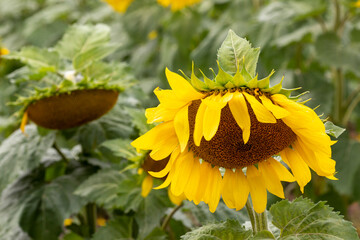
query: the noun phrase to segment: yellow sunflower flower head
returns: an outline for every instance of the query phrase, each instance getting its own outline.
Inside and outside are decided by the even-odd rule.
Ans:
[[[102,0],[104,1],[110,5],[114,10],[120,13],[125,13],[127,9],[133,1],[134,0]]]
[[[162,90],[158,88],[154,91],[160,103],[157,107],[147,109],[146,116],[149,123],[159,123],[158,125],[131,143],[135,148],[151,150],[150,157],[155,160],[169,159],[165,167],[160,171],[148,172],[153,176],[159,178],[166,177],[165,182],[156,188],[163,188],[169,186],[171,193],[175,196],[185,195],[187,199],[197,204],[202,201],[208,204],[211,212],[215,211],[221,197],[227,206],[238,210],[243,208],[250,194],[255,212],[265,212],[267,200],[267,191],[283,199],[284,193],[281,181],[291,182],[297,181],[302,191],[311,178],[310,168],[321,176],[335,180],[335,161],[331,159],[331,139],[325,132],[324,124],[313,110],[290,96],[292,90],[282,88],[282,82],[270,88],[270,78],[273,72],[266,78],[259,80],[255,75],[256,65],[260,50],[252,48],[248,41],[239,37],[231,31],[218,51],[219,71],[213,81],[204,76],[204,82],[197,78],[193,72],[189,80],[167,69],[165,73],[172,90]]]
[[[167,7],[171,6],[171,10],[173,11],[177,11],[182,9],[188,6],[194,5],[195,4],[201,1],[199,0],[158,0],[158,3],[163,6],[166,7]]]

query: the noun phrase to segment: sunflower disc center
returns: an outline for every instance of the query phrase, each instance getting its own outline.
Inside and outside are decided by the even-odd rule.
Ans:
[[[189,112],[188,116],[190,128],[190,132],[189,147],[196,155],[209,163],[213,165],[230,169],[235,168],[241,168],[252,165],[267,159],[273,155],[277,154],[290,145],[295,141],[296,137],[295,133],[281,120],[277,120],[277,123],[264,123],[258,122],[252,109],[248,102],[247,105],[251,121],[250,139],[245,145],[244,143],[241,129],[236,122],[228,105],[223,108],[221,112],[221,118],[217,133],[209,142],[202,138],[200,146],[196,146],[193,140],[193,136],[196,114],[202,100],[195,100],[189,107]]]

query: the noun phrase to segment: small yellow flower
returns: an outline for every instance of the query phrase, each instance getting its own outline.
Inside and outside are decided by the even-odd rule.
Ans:
[[[102,0],[108,3],[114,10],[121,13],[125,13],[127,9],[133,1],[134,0]]]
[[[147,36],[149,40],[152,40],[157,38],[158,34],[156,30],[152,30],[154,31],[149,32],[148,36]]]
[[[66,226],[70,226],[72,223],[73,222],[71,218],[68,218],[64,220],[63,224],[66,228]]]
[[[359,0],[356,2],[352,3],[352,5],[353,7],[360,8],[360,0]]]
[[[169,7],[171,4],[171,10],[173,11],[177,11],[182,9],[186,7],[197,3],[201,1],[202,0],[158,0],[158,3],[163,6],[165,7]]]
[[[10,51],[6,48],[0,48],[0,57],[2,55],[6,55],[10,53]]]
[[[98,217],[96,221],[98,226],[105,226],[107,221],[106,219],[102,217]]]

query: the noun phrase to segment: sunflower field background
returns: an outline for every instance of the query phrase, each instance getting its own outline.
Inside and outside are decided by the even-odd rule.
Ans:
[[[360,1],[346,0],[167,0],[11,0],[0,0],[0,240],[44,240],[63,239],[67,240],[166,239],[359,239],[360,227]],[[288,88],[302,87],[295,91],[295,95],[307,92],[303,97],[310,100],[307,104],[323,119],[330,120],[326,124],[327,132],[337,143],[332,146],[332,157],[336,162],[336,180],[330,180],[312,173],[312,180],[306,186],[303,195],[296,183],[284,184],[285,201],[269,193],[267,203],[269,231],[252,232],[248,214],[244,208],[238,211],[230,209],[221,201],[213,214],[205,203],[197,204],[174,196],[166,189],[155,190],[151,188],[161,184],[162,179],[154,179],[146,172],[162,170],[150,162],[146,162],[147,152],[137,152],[130,143],[156,125],[148,124],[144,109],[157,106],[158,102],[153,92],[154,88],[170,89],[165,74],[166,68],[181,75],[191,76],[194,67],[197,76],[201,76],[200,68],[207,77],[218,71],[217,54],[230,29],[235,33],[261,49],[256,71],[262,79],[275,69],[272,79],[274,86],[284,77],[283,87]],[[31,121],[25,126],[24,114],[28,106],[41,98],[76,90],[91,90],[118,91],[119,95],[112,109],[102,117],[83,125],[59,130],[51,130],[37,125]],[[61,115],[70,108],[75,113],[81,109],[68,103],[54,109]]]

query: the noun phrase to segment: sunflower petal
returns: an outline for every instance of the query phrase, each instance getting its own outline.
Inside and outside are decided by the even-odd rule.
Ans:
[[[160,185],[154,188],[155,189],[160,189],[165,188],[170,185],[171,182],[173,178],[175,171],[176,173],[176,167],[174,163],[173,166],[170,171],[165,181]]]
[[[182,160],[178,159],[177,163],[177,170],[175,174],[174,175],[173,180],[171,186],[171,190],[174,195],[178,196],[185,192],[184,191],[185,188],[188,182],[190,175],[191,174],[194,161],[192,152],[189,152],[185,154],[182,154],[183,156],[178,157],[183,159]]]
[[[221,174],[218,168],[215,167],[212,169],[213,173],[213,183],[211,187],[212,189],[210,199],[208,205],[209,203],[209,208],[210,212],[214,213],[217,207],[220,200],[220,198],[223,186],[223,183]]]
[[[284,166],[279,162],[273,158],[269,158],[267,161],[272,167],[280,179],[281,181],[294,182],[295,180],[294,176],[289,172],[285,166]]]
[[[238,186],[236,185],[235,184],[235,173],[230,169],[226,169],[223,180],[224,181],[222,195],[223,200],[226,205],[230,208],[236,208],[236,203],[234,193],[234,186]]]
[[[249,184],[251,197],[254,209],[257,213],[261,213],[265,211],[267,202],[267,193],[265,185],[263,178],[256,167],[254,166],[250,166],[248,167],[247,168],[247,179]]]
[[[288,164],[292,171],[300,187],[301,192],[305,191],[304,190],[304,186],[311,180],[311,174],[310,170],[308,166],[301,157],[298,152],[293,150],[289,148],[285,148],[280,154],[283,159]]]
[[[258,163],[260,174],[263,176],[265,184],[268,191],[281,198],[285,198],[284,193],[283,187],[280,181],[280,179],[275,170],[270,163],[266,161],[263,161]]]
[[[195,199],[196,193],[198,189],[198,187],[200,183],[200,163],[198,159],[194,159],[194,162],[190,177],[184,192],[188,200],[191,201]],[[199,202],[201,201],[200,199]]]
[[[179,155],[180,154],[180,150],[178,146],[172,153],[168,163],[167,164],[164,169],[163,169],[158,172],[149,171],[148,173],[152,176],[156,178],[162,178],[166,176],[172,168],[173,164]]]
[[[205,111],[203,121],[203,133],[205,140],[209,141],[213,138],[217,131],[219,126],[221,115],[221,108],[216,108],[210,107],[208,106]]]
[[[267,109],[253,96],[245,92],[243,92],[244,95],[251,106],[252,110],[253,110],[256,117],[259,122],[266,123],[276,123],[276,119],[275,118],[268,109]]]
[[[183,194],[179,195],[181,196],[175,196],[171,191],[169,187],[168,192],[168,194],[169,198],[173,204],[174,203],[175,205],[179,205],[183,202],[182,201],[186,199],[185,195]]]
[[[176,109],[170,109],[164,108],[162,104],[159,104],[157,107],[151,108],[146,109],[145,114],[145,115],[147,119],[147,123],[150,124],[156,122],[164,122],[173,120],[175,116],[178,112],[180,110]]]
[[[211,174],[211,166],[210,164],[206,162],[202,162],[200,166],[200,171],[201,187],[198,188],[195,196],[194,201],[195,204],[199,204],[203,199],[206,191],[208,187],[209,183],[211,179],[209,175]]]
[[[143,181],[142,183],[142,187],[140,188],[142,188],[141,195],[143,197],[147,197],[151,190],[153,186],[153,177],[149,175],[147,175]]]
[[[184,101],[189,102],[194,100],[203,98],[203,94],[195,90],[189,82],[178,74],[171,72],[167,67],[166,69],[166,76],[171,87],[174,91],[175,95],[179,98]]]
[[[150,153],[150,156],[153,160],[158,161],[156,160],[161,160],[169,156],[179,144],[176,136],[177,135],[173,135],[169,134],[169,135],[162,139],[163,140],[158,141],[156,145],[154,145],[153,149]]]
[[[247,201],[250,190],[249,184],[247,179],[241,169],[237,169],[235,173],[235,177],[234,192],[236,209],[237,211],[241,209],[245,206],[246,201]]]
[[[289,115],[290,113],[288,111],[281,107],[272,103],[271,100],[264,95],[263,94],[260,98],[262,102],[262,103],[268,110],[272,112],[276,119],[280,119],[285,117]]]
[[[174,119],[174,123],[175,131],[179,141],[181,148],[181,152],[183,152],[187,146],[190,134],[189,124],[188,115],[188,105],[187,105],[181,109],[176,115]]]
[[[248,142],[250,135],[250,131],[251,125],[250,116],[248,111],[246,102],[243,95],[239,92],[235,92],[232,99],[229,103],[229,107],[231,111],[234,118],[241,129],[242,129],[243,133],[243,140],[245,144]]]
[[[131,143],[132,146],[138,149],[151,150],[158,141],[163,138],[163,136],[167,135],[170,133],[175,131],[173,121],[169,121],[169,122],[162,123],[153,128],[149,131],[143,135],[136,139]]]
[[[196,116],[194,130],[193,136],[195,145],[198,146],[200,146],[201,140],[203,136],[203,127],[204,117],[205,111],[207,107],[202,101],[198,109]]]
[[[158,99],[161,105],[168,109],[177,109],[181,108],[185,105],[189,103],[189,101],[185,101],[178,98],[174,90],[169,90],[167,89],[163,90],[158,87],[158,88],[155,89],[154,92]]]

